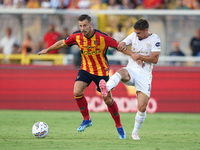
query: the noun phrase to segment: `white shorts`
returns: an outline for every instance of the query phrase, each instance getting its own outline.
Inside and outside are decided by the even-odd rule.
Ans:
[[[151,85],[152,77],[148,74],[142,70],[135,69],[131,69],[127,67],[124,67],[124,70],[125,68],[128,72],[131,78],[128,82],[121,82],[129,86],[135,86],[135,92],[138,91],[140,91],[149,97],[150,97],[151,87]]]

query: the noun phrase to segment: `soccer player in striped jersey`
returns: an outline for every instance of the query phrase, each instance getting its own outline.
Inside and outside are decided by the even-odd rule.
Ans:
[[[81,53],[82,59],[81,66],[77,75],[76,80],[74,86],[74,97],[78,106],[83,117],[83,121],[81,125],[77,129],[78,132],[84,131],[86,127],[92,126],[92,121],[89,114],[88,105],[87,101],[84,95],[84,91],[88,85],[89,86],[92,81],[96,84],[98,90],[100,93],[99,83],[101,79],[108,81],[109,79],[109,67],[108,60],[106,56],[106,52],[108,47],[112,47],[117,48],[119,43],[107,34],[100,31],[92,27],[91,17],[85,14],[79,16],[78,20],[79,28],[80,30],[73,33],[70,36],[63,40],[60,40],[50,47],[39,52],[38,51],[38,55],[47,53],[52,50],[59,49],[66,46],[70,46],[75,44],[79,46]],[[118,111],[118,107],[116,103],[112,97],[111,92],[109,92],[107,97],[102,97],[115,123],[120,139],[126,139],[126,134],[121,124],[120,115]],[[124,54],[132,56],[133,52],[129,50],[123,52]]]
[[[153,64],[157,63],[160,53],[161,49],[160,38],[155,34],[150,33],[148,29],[149,29],[149,24],[146,19],[140,18],[134,25],[134,32],[124,39],[118,46],[118,51],[126,51],[128,45],[132,45],[131,51],[134,52],[129,59],[127,66],[120,69],[112,76],[107,83],[102,79],[99,84],[101,91],[103,97],[106,97],[109,91],[118,85],[120,81],[125,84],[131,86],[135,86],[136,93],[138,105],[138,110],[135,117],[135,121],[134,128],[132,132],[132,138],[135,140],[140,140],[139,135],[138,137],[138,132],[144,121],[146,116],[146,108],[149,100],[151,89],[152,74]],[[139,60],[143,61],[142,63],[137,61]]]

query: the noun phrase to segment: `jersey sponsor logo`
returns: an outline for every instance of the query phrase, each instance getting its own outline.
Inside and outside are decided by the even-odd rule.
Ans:
[[[90,49],[94,48],[96,47],[88,46],[85,48]]]
[[[136,52],[139,53],[148,54],[148,52],[140,51]]]
[[[97,48],[99,46],[86,46],[80,45],[80,48],[84,48],[88,49]]]
[[[97,50],[95,51],[81,51],[82,54],[87,55],[94,55],[102,53],[102,50]]]
[[[155,45],[158,47],[159,47],[161,43],[159,42],[158,41]]]

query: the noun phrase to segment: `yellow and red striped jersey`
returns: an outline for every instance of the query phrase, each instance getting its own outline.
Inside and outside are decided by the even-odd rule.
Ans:
[[[99,76],[107,76],[109,72],[109,67],[108,60],[106,54],[108,47],[112,47],[117,48],[118,44],[118,42],[107,34],[96,29],[94,29],[94,33],[90,38],[86,38],[81,32],[82,31],[77,31],[70,35],[68,38],[64,39],[64,43],[69,46],[76,44],[79,46],[81,53],[82,59],[82,63],[80,69],[80,70],[84,70],[92,74]]]

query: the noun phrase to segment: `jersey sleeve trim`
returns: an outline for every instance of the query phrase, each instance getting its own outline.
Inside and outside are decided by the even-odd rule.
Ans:
[[[72,33],[73,34],[81,33],[81,31],[79,30]]]
[[[67,44],[65,43],[65,39],[63,39],[63,42],[66,46]]]
[[[105,33],[100,31],[101,30],[94,29],[95,31],[100,33],[106,36],[107,36],[109,35]]]

